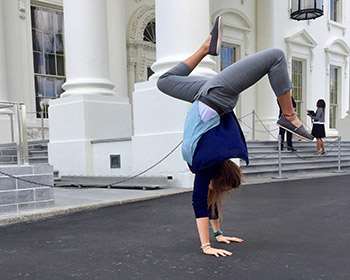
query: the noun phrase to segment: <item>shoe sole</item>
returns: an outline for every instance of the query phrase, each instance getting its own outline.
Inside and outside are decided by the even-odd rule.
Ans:
[[[313,140],[312,138],[312,140],[308,138],[306,138],[287,128],[277,123],[278,126],[290,132],[295,135],[296,135],[302,139],[306,141],[312,142]]]
[[[220,17],[218,21],[218,36],[217,45],[216,52],[218,56],[220,53],[221,44],[222,40],[223,30],[222,17]]]

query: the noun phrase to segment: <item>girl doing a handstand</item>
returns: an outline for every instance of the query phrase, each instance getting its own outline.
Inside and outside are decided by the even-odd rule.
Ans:
[[[183,157],[195,175],[194,186],[192,200],[202,250],[204,254],[219,256],[232,255],[229,251],[211,247],[209,240],[209,219],[217,241],[226,243],[235,242],[243,242],[240,238],[224,236],[220,228],[219,218],[221,214],[221,197],[226,192],[241,185],[241,169],[229,159],[232,158],[240,158],[248,162],[248,154],[245,139],[233,111],[237,103],[240,93],[254,84],[267,74],[271,85],[281,107],[283,114],[276,124],[306,140],[314,139],[303,127],[294,110],[291,100],[291,92],[292,84],[289,77],[284,53],[278,49],[269,49],[249,56],[231,65],[213,77],[204,77],[188,76],[206,55],[218,55],[220,50],[223,27],[222,26],[222,18],[218,17],[212,30],[206,41],[195,53],[161,76],[157,83],[159,90],[173,97],[192,103],[185,123],[182,150]]]

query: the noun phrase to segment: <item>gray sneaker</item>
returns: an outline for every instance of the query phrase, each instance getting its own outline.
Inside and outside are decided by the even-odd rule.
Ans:
[[[212,36],[211,39],[209,49],[209,54],[215,56],[219,55],[221,46],[222,36],[223,32],[223,28],[222,17],[220,16],[218,16],[215,21],[214,27],[213,28],[210,34]]]
[[[289,120],[282,116],[277,122],[277,125],[292,133],[296,135],[302,139],[307,141],[311,141],[315,138],[310,134],[308,133],[302,125],[299,127],[297,127],[290,122]]]

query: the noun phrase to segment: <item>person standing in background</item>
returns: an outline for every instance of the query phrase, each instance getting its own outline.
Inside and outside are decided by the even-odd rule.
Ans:
[[[317,139],[317,150],[315,154],[316,155],[322,154],[323,155],[326,153],[323,140],[322,138],[326,137],[324,123],[325,125],[325,107],[326,105],[324,100],[323,99],[319,99],[316,104],[317,108],[316,113],[312,114],[312,111],[308,111],[307,114],[311,117],[313,122],[313,126],[311,134]]]
[[[293,147],[292,138],[292,133],[288,131],[287,132],[287,150],[294,151],[292,152],[298,151]],[[283,150],[284,146],[284,138],[286,130],[284,128],[280,127],[279,130],[279,135],[281,135],[281,150]],[[279,107],[279,119],[282,115],[282,111],[279,103],[277,99],[277,103]],[[291,98],[294,110],[296,107],[296,103],[293,97],[291,95]],[[278,150],[278,147],[277,148]]]

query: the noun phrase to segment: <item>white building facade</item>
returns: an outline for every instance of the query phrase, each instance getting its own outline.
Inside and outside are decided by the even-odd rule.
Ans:
[[[306,115],[307,108],[315,110],[317,99],[326,100],[326,136],[340,136],[350,141],[350,100],[349,96],[350,72],[350,4],[344,0],[324,0],[324,16],[310,21],[294,21],[290,19],[291,0],[68,0],[0,0],[0,101],[20,101],[26,105],[28,136],[30,140],[42,137],[42,123],[45,128],[44,134],[49,140],[49,161],[62,175],[105,176],[131,176],[148,168],[168,154],[181,141],[184,121],[190,104],[170,98],[157,90],[156,81],[159,76],[194,52],[206,38],[216,16],[221,15],[224,21],[224,36],[220,57],[206,57],[192,75],[212,76],[228,65],[258,51],[269,48],[280,48],[285,52],[291,77],[294,85],[293,96],[297,103],[297,112],[307,127],[311,127],[310,119]],[[265,77],[243,93],[235,110],[238,118],[242,117],[242,128],[248,140],[252,138],[252,111],[256,111],[255,126],[255,139],[268,140],[277,134],[276,123],[278,112],[276,100],[268,81]],[[171,155],[144,175],[151,176],[172,176],[174,185],[189,187],[192,177],[177,148]],[[10,142],[11,138],[8,108],[0,110],[0,143]]]

